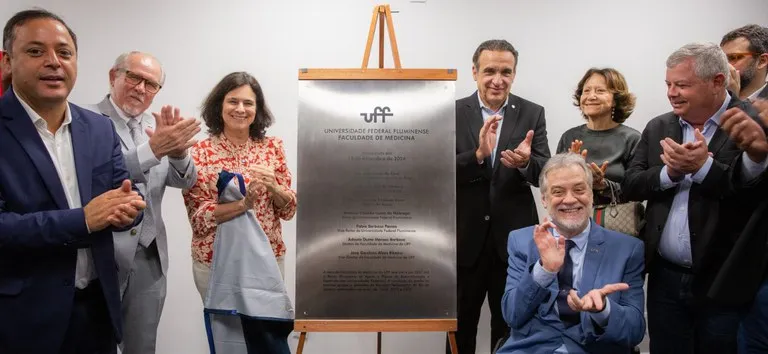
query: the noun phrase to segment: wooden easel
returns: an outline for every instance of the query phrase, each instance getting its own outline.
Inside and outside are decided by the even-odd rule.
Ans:
[[[391,320],[383,319],[381,320],[296,320],[294,330],[300,332],[300,336],[297,350],[297,354],[302,354],[306,338],[307,332],[377,332],[377,354],[381,354],[382,350],[381,344],[382,332],[447,332],[450,344],[452,354],[457,354],[457,349],[455,336],[455,332],[457,328],[457,319],[428,319],[406,320]]]
[[[455,81],[457,77],[456,69],[402,69],[389,5],[379,5],[374,8],[361,69],[299,69],[299,80],[438,80]],[[308,332],[377,332],[377,353],[381,354],[381,346],[382,332],[447,332],[452,354],[457,354],[457,348],[455,334],[457,327],[457,321],[454,317],[450,319],[409,319],[405,320],[395,319],[347,320],[295,320],[294,330],[300,333],[297,354],[302,354]],[[378,68],[372,69],[368,68],[370,54],[378,21],[379,25],[379,62]],[[395,69],[384,69],[384,33],[385,21],[388,31]]]

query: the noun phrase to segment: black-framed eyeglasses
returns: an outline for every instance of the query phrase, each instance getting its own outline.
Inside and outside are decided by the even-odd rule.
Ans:
[[[135,86],[141,84],[143,81],[145,84],[145,89],[149,92],[154,94],[158,92],[163,86],[158,83],[143,77],[129,70],[121,69],[125,74],[125,81],[129,84]]]

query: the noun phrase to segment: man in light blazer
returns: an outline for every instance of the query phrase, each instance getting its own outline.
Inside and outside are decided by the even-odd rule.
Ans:
[[[544,107],[509,93],[516,73],[518,52],[507,40],[489,40],[480,44],[473,55],[473,77],[477,83],[477,90],[474,94],[456,101],[457,219],[457,238],[458,324],[457,341],[459,354],[475,354],[477,329],[481,309],[487,295],[491,316],[491,349],[509,331],[501,315],[501,298],[506,277],[507,235],[512,230],[532,225],[539,221],[530,185],[538,185],[539,172],[550,155],[547,141]],[[451,353],[447,345],[446,352]]]
[[[127,231],[114,233],[115,256],[118,266],[118,276],[122,298],[122,311],[124,319],[124,334],[121,349],[123,354],[150,354],[155,352],[157,331],[166,294],[166,276],[168,268],[168,243],[161,208],[166,186],[181,188],[190,188],[195,184],[198,172],[186,150],[196,142],[192,139],[200,131],[199,124],[194,118],[183,119],[179,115],[179,110],[168,106],[163,107],[160,114],[149,115],[146,111],[163,84],[165,76],[159,61],[151,55],[139,52],[129,52],[119,56],[109,72],[110,94],[92,108],[111,119],[120,138],[126,167],[133,181],[145,196],[147,207],[141,224]]]
[[[591,170],[581,156],[571,153],[554,155],[544,167],[539,181],[543,202],[552,221],[545,219],[542,224],[513,231],[509,234],[508,249],[509,256],[507,281],[502,303],[504,317],[511,328],[509,338],[497,353],[509,354],[514,353],[630,353],[633,347],[641,342],[645,333],[643,284],[644,248],[642,241],[633,237],[605,229],[590,221],[593,203]]]

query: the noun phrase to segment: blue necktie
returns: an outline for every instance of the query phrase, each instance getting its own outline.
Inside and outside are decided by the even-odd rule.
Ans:
[[[575,246],[575,242],[571,240],[566,240],[566,244],[564,264],[563,265],[557,276],[558,280],[559,288],[557,299],[557,304],[560,318],[566,328],[570,327],[579,323],[580,319],[579,313],[570,308],[567,302],[567,297],[571,289],[573,289],[573,263],[570,254],[570,250]]]

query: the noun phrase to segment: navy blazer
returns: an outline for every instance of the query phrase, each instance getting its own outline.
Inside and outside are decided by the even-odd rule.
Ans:
[[[101,283],[116,339],[121,341],[121,324],[120,301],[111,227],[88,235],[83,208],[69,209],[64,190],[50,156],[32,121],[13,92],[9,90],[0,99],[0,352],[19,353],[57,353],[63,343],[72,309],[75,290],[74,281],[78,248],[91,248],[96,273]],[[70,127],[74,158],[81,201],[83,207],[97,196],[119,186],[129,175],[124,165],[120,142],[111,121],[100,115],[70,104],[72,120]],[[141,214],[133,223],[141,222]]]
[[[580,324],[566,329],[556,311],[556,300],[558,285],[556,280],[547,288],[540,287],[533,279],[531,270],[540,257],[533,238],[533,227],[516,230],[509,234],[508,247],[509,257],[507,282],[501,305],[504,317],[511,328],[510,337],[497,353],[552,353],[565,343],[570,353],[629,353],[631,349],[642,341],[645,333],[643,277],[644,257],[644,245],[639,239],[603,228],[592,222],[586,246],[579,292],[579,296],[583,296],[592,289],[598,289],[610,283],[628,283],[630,289],[608,295],[611,305],[607,326],[600,329],[586,313],[582,311]]]

